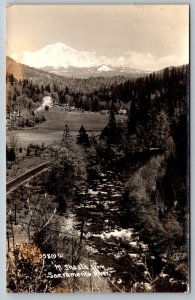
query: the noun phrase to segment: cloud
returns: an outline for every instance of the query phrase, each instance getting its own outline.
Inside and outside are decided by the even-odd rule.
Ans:
[[[65,45],[61,43],[46,46],[38,51],[32,52],[25,51],[12,54],[11,57],[17,61],[22,63],[36,67],[41,67],[47,65],[53,61],[54,61],[52,65],[61,66],[65,67],[65,63],[67,60],[67,66],[71,65],[76,66],[84,66],[88,67],[93,66],[98,66],[102,64],[107,65],[114,67],[125,67],[138,69],[148,71],[154,71],[162,69],[166,67],[173,66],[177,66],[188,63],[189,61],[188,55],[181,55],[181,56],[174,54],[158,57],[153,56],[151,53],[145,53],[132,51],[128,51],[123,53],[119,56],[107,57],[109,56],[98,56],[97,52],[83,51],[79,51]],[[50,51],[47,51],[49,47]],[[42,58],[40,56],[42,52]],[[51,51],[52,48],[54,52]]]
[[[142,53],[130,51],[126,52],[122,55],[123,56],[109,58],[104,56],[99,58],[100,61],[105,64],[110,64],[116,66],[128,67],[145,70],[153,71],[162,69],[169,66],[176,66],[188,63],[189,61],[187,55],[183,55],[181,56],[173,54],[165,56],[159,57],[155,57],[150,53]]]
[[[173,55],[175,54],[171,55],[165,56],[159,58],[158,61],[158,65],[167,66],[175,66],[189,63],[189,57],[186,55],[181,55],[183,56]]]

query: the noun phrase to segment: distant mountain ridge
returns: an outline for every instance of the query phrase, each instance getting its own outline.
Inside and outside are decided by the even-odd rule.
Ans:
[[[49,72],[50,73],[64,76],[69,77],[76,77],[83,78],[101,76],[116,76],[120,75],[141,76],[146,75],[150,73],[150,71],[147,71],[126,67],[110,65],[104,63],[94,55],[94,53],[86,51],[79,51],[68,46],[62,43],[55,43],[57,44],[48,45],[37,51],[32,52],[28,51],[19,52],[11,54],[11,58],[20,63]]]
[[[150,72],[147,72],[135,69],[130,68],[126,69],[117,67],[112,68],[114,67],[103,65],[101,65],[97,67],[83,68],[69,67],[68,69],[64,68],[59,68],[47,67],[39,69],[53,74],[54,74],[67,77],[86,78],[93,77],[100,77],[98,76],[107,77],[119,76],[132,77],[141,77],[150,74]]]
[[[97,88],[105,84],[110,85],[117,83],[115,82],[121,83],[125,81],[131,77],[122,75],[118,76],[112,76],[104,77],[100,74],[96,77],[89,77],[87,81],[86,80],[83,86],[83,81],[84,75],[82,78],[68,77],[58,75],[44,71],[40,69],[33,68],[17,62],[10,57],[6,57],[6,70],[7,74],[13,74],[14,78],[18,80],[27,79],[31,81],[35,84],[43,85],[52,84],[55,82],[63,86],[67,86],[71,88],[73,87],[84,91],[86,88],[86,83],[90,88],[92,84]]]
[[[18,80],[26,78],[30,79],[35,78],[41,78],[52,79],[55,77],[54,75],[42,70],[31,67],[28,66],[17,62],[11,58],[10,57],[6,57],[6,72],[9,74],[13,74],[14,77]],[[56,75],[57,78],[61,78],[60,77]]]

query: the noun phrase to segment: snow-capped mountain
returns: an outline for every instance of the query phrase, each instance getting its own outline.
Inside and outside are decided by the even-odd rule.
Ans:
[[[149,73],[144,71],[125,67],[116,66],[105,63],[102,62],[102,59],[97,57],[94,52],[83,51],[79,51],[68,46],[62,43],[55,43],[57,44],[48,45],[37,51],[31,52],[29,51],[17,52],[10,55],[11,58],[18,62],[28,66],[44,70],[48,72],[69,77],[79,77],[102,76],[126,75],[137,76]]]
[[[104,65],[99,66],[97,70],[99,72],[103,72],[101,71],[106,72],[114,70],[108,66],[103,64]]]
[[[90,67],[98,66],[99,62],[93,57],[92,57],[90,52],[78,51],[62,43],[57,43],[52,45],[48,45],[37,51],[33,52],[28,51],[24,51],[19,53],[13,53],[10,57],[21,63],[37,68],[51,67],[56,68],[61,68],[78,67],[80,68],[85,67],[89,68]]]

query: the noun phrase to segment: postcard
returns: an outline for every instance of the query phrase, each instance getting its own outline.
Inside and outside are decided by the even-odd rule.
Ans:
[[[135,5],[12,5],[7,7],[6,98],[6,235],[7,293],[150,293],[169,292],[186,293],[190,291],[189,234],[190,226],[189,167],[189,5]]]

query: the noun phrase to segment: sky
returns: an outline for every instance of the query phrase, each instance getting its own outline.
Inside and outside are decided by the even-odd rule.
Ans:
[[[166,5],[14,5],[7,8],[7,55],[20,51],[36,51],[49,44],[53,44],[59,42],[63,43],[79,51],[87,51],[91,55],[98,58],[102,63],[133,67],[134,68],[149,70],[158,70],[171,65],[181,65],[189,62],[189,9],[188,5],[171,5]]]

